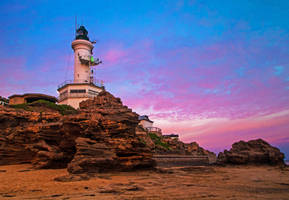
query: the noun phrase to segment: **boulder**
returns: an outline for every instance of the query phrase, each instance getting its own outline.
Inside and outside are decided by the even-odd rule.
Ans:
[[[277,148],[272,146],[268,143],[261,139],[256,139],[258,140],[251,140],[247,142],[241,141],[234,143],[229,151],[225,150],[225,151],[218,154],[217,163],[222,164],[259,164],[280,165],[284,165],[284,154],[280,152],[281,151]]]

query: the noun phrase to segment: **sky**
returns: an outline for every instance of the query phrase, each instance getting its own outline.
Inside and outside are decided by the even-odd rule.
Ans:
[[[18,0],[0,1],[0,95],[7,97],[11,95],[36,92],[57,96],[57,86],[65,80],[73,79],[73,51],[71,46],[75,33],[75,16],[77,16],[78,24],[86,26],[91,40],[96,40],[94,55],[104,62],[94,69],[96,78],[103,80],[107,90],[122,99],[123,103],[141,115],[149,115],[155,126],[161,128],[164,134],[177,133],[184,142],[196,141],[203,147],[217,153],[230,148],[233,143],[242,140],[247,141],[253,139],[261,138],[276,146],[289,157],[289,6],[289,0],[238,0],[234,1],[228,0],[119,0],[87,1],[49,0]]]

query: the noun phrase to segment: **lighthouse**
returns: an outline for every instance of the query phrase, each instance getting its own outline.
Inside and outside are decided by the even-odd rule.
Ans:
[[[100,92],[104,90],[103,81],[94,79],[94,67],[102,63],[99,59],[94,59],[92,51],[94,47],[93,42],[90,41],[88,37],[88,32],[84,26],[80,26],[76,31],[76,35],[74,40],[71,45],[74,52],[74,79],[65,81],[59,85],[57,90],[59,94],[59,104],[66,104],[71,106],[75,108],[79,108],[79,103],[90,98],[96,97]]]

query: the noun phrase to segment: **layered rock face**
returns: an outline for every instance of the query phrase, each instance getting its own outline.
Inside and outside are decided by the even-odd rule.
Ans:
[[[230,151],[225,150],[223,153],[219,153],[217,160],[218,163],[223,164],[260,164],[279,165],[283,165],[284,163],[284,154],[280,152],[281,151],[277,148],[272,146],[263,140],[262,139],[258,139],[256,140],[252,140],[247,142],[241,141],[234,143],[231,148]]]
[[[55,111],[48,111],[40,112],[2,107],[0,109],[0,165],[11,164],[16,164],[26,162],[31,163],[38,168],[60,168],[67,167],[70,173],[97,172],[105,170],[130,170],[138,168],[154,167],[154,163],[150,147],[143,143],[136,137],[135,132],[138,122],[138,115],[122,104],[121,100],[107,92],[103,92],[95,99],[82,102],[78,113],[64,116]]]
[[[164,141],[168,143],[170,148],[169,149],[164,151],[160,151],[160,153],[168,153],[175,154],[173,153],[180,154],[191,155],[200,156],[215,155],[214,153],[204,149],[205,148],[200,147],[198,143],[197,142],[185,143],[176,139],[164,139]]]
[[[143,143],[139,141],[135,134],[139,116],[130,109],[123,105],[120,99],[114,97],[107,92],[102,92],[93,100],[88,100],[80,104],[81,114],[85,116],[85,128],[82,135],[75,140],[76,144],[76,153],[73,159],[68,166],[68,170],[72,173],[79,173],[85,171],[91,171],[109,169],[115,169],[128,170],[136,168],[145,168],[154,166],[151,149]],[[71,116],[69,120],[71,122],[75,121],[79,123],[79,117]]]
[[[137,134],[141,141],[151,148],[154,153],[154,158],[157,162],[157,164],[166,165],[173,165],[177,166],[186,165],[196,165],[211,164],[216,162],[216,157],[215,153],[208,151],[201,147],[195,142],[189,143],[185,143],[181,141],[176,138],[172,138],[165,136],[161,136],[152,132],[146,132],[141,126],[137,126]]]
[[[0,110],[0,165],[11,164],[15,164],[32,162],[39,167],[48,167],[52,165],[57,168],[57,162],[60,156],[64,158],[71,155],[65,155],[65,151],[61,150],[62,146],[59,145],[59,141],[62,141],[65,136],[63,132],[60,131],[61,115],[58,113],[48,111],[44,113],[1,107]]]

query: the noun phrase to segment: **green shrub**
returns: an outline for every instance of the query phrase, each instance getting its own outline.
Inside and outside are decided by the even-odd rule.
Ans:
[[[72,107],[68,105],[62,105],[56,104],[52,102],[44,100],[38,100],[31,103],[18,104],[14,105],[10,105],[10,107],[18,109],[22,109],[30,111],[34,110],[30,107],[37,106],[48,108],[57,111],[61,114],[64,115],[77,113],[77,110],[76,110]]]
[[[77,111],[72,107],[68,105],[63,105],[55,104],[55,103],[44,100],[39,100],[35,101],[29,104],[29,105],[34,106],[43,106],[47,108],[49,108],[53,110],[55,110],[62,114],[63,115],[76,113]]]
[[[8,106],[16,109],[23,109],[28,111],[32,111],[31,110],[28,105],[29,104],[26,103],[22,104],[10,105]]]
[[[149,136],[155,144],[156,146],[160,146],[168,150],[170,149],[169,144],[165,143],[167,142],[162,142],[161,139],[162,138],[158,136],[154,133],[150,132],[149,133],[148,132]]]

